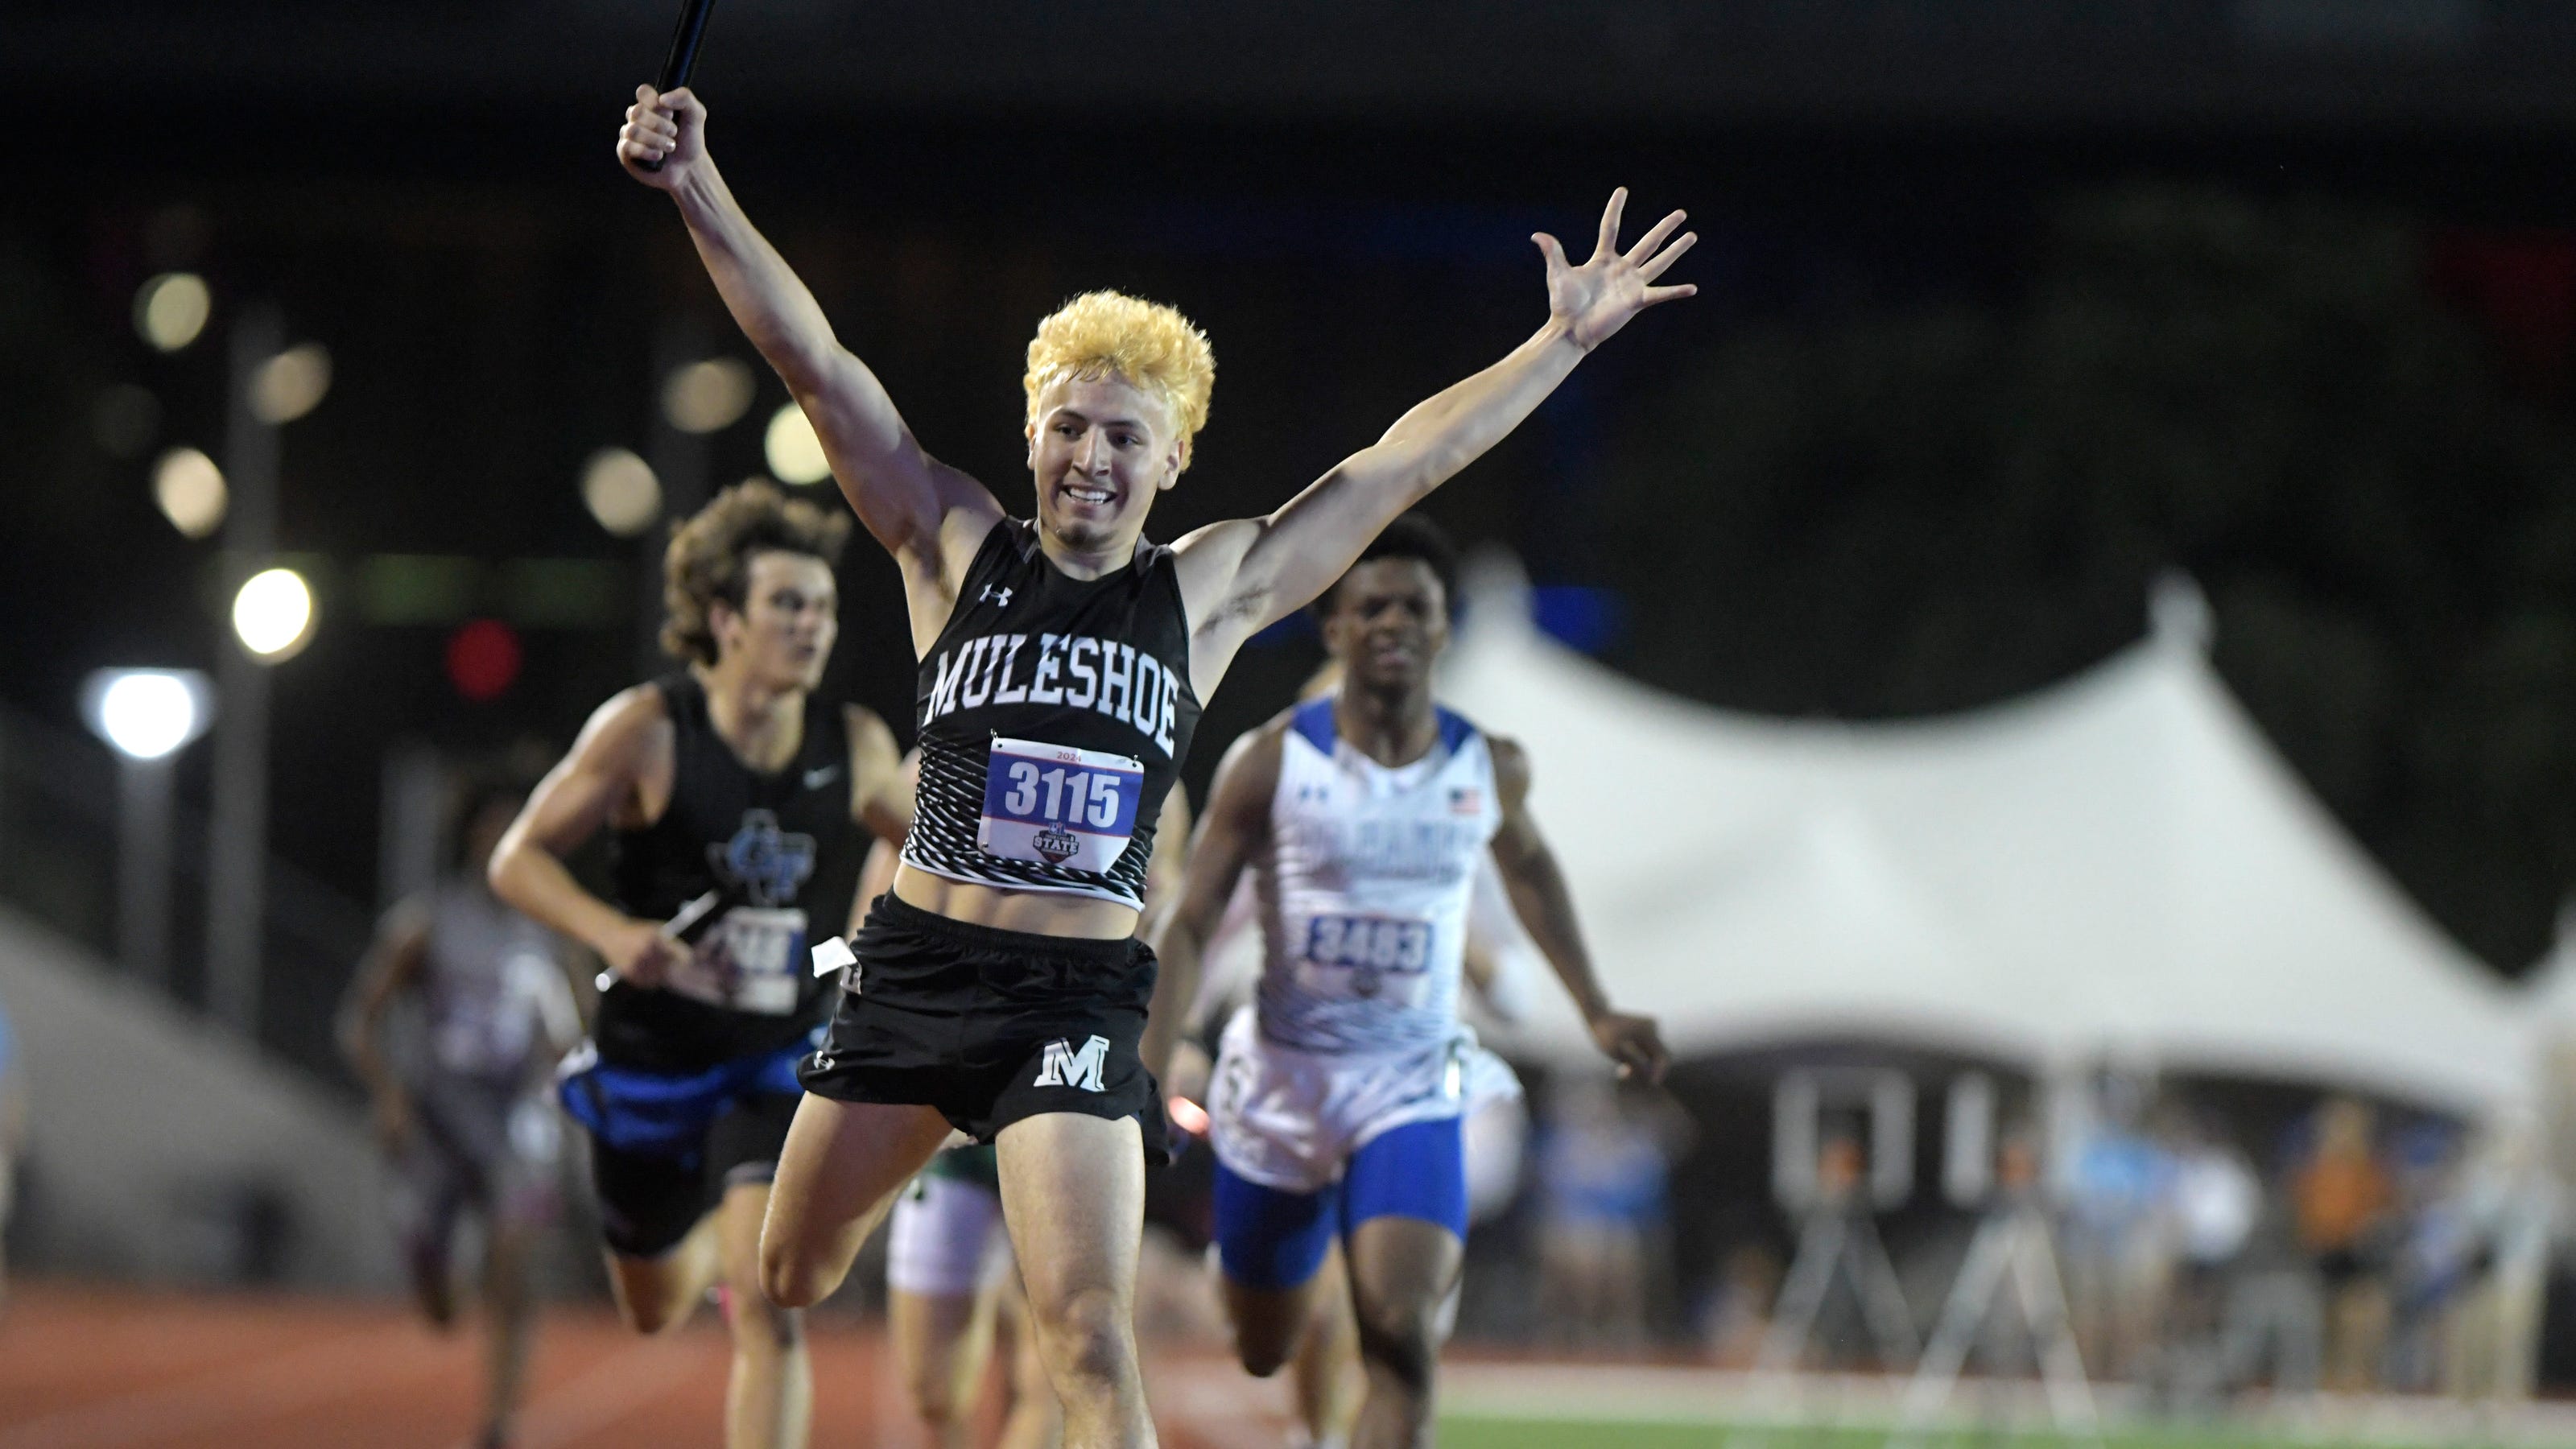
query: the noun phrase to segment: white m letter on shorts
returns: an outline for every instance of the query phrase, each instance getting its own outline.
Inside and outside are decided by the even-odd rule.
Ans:
[[[1078,1054],[1061,1038],[1042,1047],[1042,1065],[1033,1085],[1040,1086],[1073,1086],[1096,1094],[1104,1090],[1103,1075],[1110,1043],[1106,1037],[1092,1034]]]

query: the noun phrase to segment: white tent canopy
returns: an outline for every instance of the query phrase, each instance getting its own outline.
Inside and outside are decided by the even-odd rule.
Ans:
[[[2076,678],[2019,701],[1935,721],[1869,725],[1760,719],[1696,705],[1625,680],[1537,634],[1508,582],[1487,578],[1443,679],[1444,698],[1483,726],[1527,744],[1534,766],[1533,807],[1558,851],[1613,999],[1660,1015],[1677,1050],[1698,1050],[1840,1034],[1959,1048],[2039,1067],[2101,1058],[2347,1085],[2464,1109],[2522,1099],[2530,1089],[2521,1032],[2504,986],[2431,923],[2347,837],[2268,746],[2205,661],[2191,600],[2162,599],[2158,635]],[[1585,1038],[1560,992],[1540,990],[1525,1045],[1574,1053]]]

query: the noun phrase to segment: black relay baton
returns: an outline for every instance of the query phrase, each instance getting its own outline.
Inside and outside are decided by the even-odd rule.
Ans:
[[[720,885],[684,903],[669,921],[662,926],[662,934],[673,942],[694,948],[708,933],[714,929],[733,906],[747,903],[749,895],[737,888]],[[595,978],[595,988],[604,992],[617,979],[613,971],[601,971]]]
[[[658,95],[687,86],[692,74],[706,25],[713,8],[714,0],[684,0],[669,51],[655,88]],[[654,156],[637,163],[647,172],[659,172],[663,159]]]

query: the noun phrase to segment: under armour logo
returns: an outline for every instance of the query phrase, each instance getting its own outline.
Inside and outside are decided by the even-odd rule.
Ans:
[[[809,1070],[816,1073],[824,1073],[832,1070],[833,1060],[830,1055],[819,1051],[812,1056]]]
[[[1050,1042],[1042,1048],[1042,1065],[1033,1085],[1040,1086],[1072,1086],[1095,1094],[1104,1091],[1104,1069],[1110,1044],[1107,1038],[1096,1034],[1089,1037],[1080,1052],[1074,1052],[1063,1038]]]
[[[1007,608],[1014,591],[1011,587],[997,587],[988,583],[979,594],[979,601],[990,601],[1000,608]]]

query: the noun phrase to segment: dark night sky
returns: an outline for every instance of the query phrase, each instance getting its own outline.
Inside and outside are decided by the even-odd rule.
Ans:
[[[1018,357],[1031,321],[1067,293],[1107,284],[1178,302],[1211,332],[1221,375],[1198,466],[1156,513],[1156,535],[1273,504],[1426,394],[1508,349],[1542,317],[1532,228],[1581,237],[1611,184],[1633,186],[1641,211],[1686,204],[1706,240],[1683,268],[1705,295],[1638,324],[1528,427],[1433,503],[1460,535],[1519,549],[1540,581],[1615,588],[1632,607],[1610,661],[1708,701],[1774,711],[1872,716],[1973,705],[2054,679],[2134,639],[2153,567],[2192,563],[2220,603],[2220,663],[2330,803],[2456,933],[2509,970],[2538,952],[2576,857],[2576,779],[2549,750],[2495,794],[2542,801],[2537,816],[2432,807],[2416,758],[2394,744],[2355,765],[2335,728],[2306,721],[2266,655],[2231,656],[2231,627],[2268,639],[2264,598],[2230,581],[2279,579],[2294,599],[2367,594],[2361,624],[2477,576],[2499,538],[2546,513],[2544,496],[2443,523],[2407,596],[2313,562],[2326,517],[2173,535],[2071,584],[2040,556],[2020,576],[1967,580],[1931,567],[1871,600],[1877,612],[1980,620],[1981,649],[1931,651],[1826,611],[1803,631],[1660,633],[1638,545],[1749,516],[1778,537],[1727,540],[1711,560],[1786,549],[1796,514],[1721,508],[1650,467],[1613,480],[1703,373],[1758,337],[1833,339],[1860,323],[1947,309],[2011,322],[2050,276],[2069,201],[2124,188],[2177,186],[2270,215],[2320,205],[2418,238],[2562,238],[2576,221],[2563,180],[2576,133],[2538,101],[2518,112],[2457,76],[2443,124],[2392,116],[2376,90],[2301,89],[2296,115],[2267,115],[2238,81],[2173,91],[2208,103],[2086,115],[2038,76],[2024,98],[1896,97],[1876,107],[1825,81],[1757,96],[1730,70],[1705,108],[1669,77],[1624,108],[1606,82],[1555,115],[1467,85],[1445,108],[1293,103],[1333,93],[1326,67],[1193,121],[1075,65],[1003,102],[970,94],[839,104],[814,74],[769,91],[751,74],[709,74],[715,154],[933,451],[1020,496]],[[218,441],[217,349],[154,356],[126,322],[135,286],[169,265],[202,269],[224,309],[266,295],[334,354],[333,393],[286,436],[285,546],[321,559],[326,628],[278,677],[276,848],[360,900],[373,892],[378,764],[403,737],[470,752],[531,735],[555,744],[638,669],[635,627],[527,630],[528,669],[499,701],[467,705],[441,677],[444,629],[356,623],[354,572],[370,554],[637,559],[584,514],[573,481],[593,448],[648,445],[656,344],[694,331],[706,352],[743,356],[667,207],[606,159],[619,106],[498,63],[481,93],[450,53],[339,64],[337,88],[299,84],[314,55],[283,46],[231,95],[210,65],[164,55],[118,69],[101,42],[36,81],[56,130],[0,208],[0,488],[15,506],[0,559],[0,703],[68,725],[79,677],[108,662],[208,663],[210,546],[180,539],[151,508],[143,459],[110,457],[88,422],[101,389],[138,382],[162,400],[161,443]],[[892,573],[860,538],[842,575],[847,617],[833,685],[904,721],[910,694]],[[2400,733],[2480,751],[2489,728],[2576,732],[2565,691],[2463,702],[2411,663],[2422,688],[2374,700]],[[1274,709],[1307,661],[1294,643],[1240,667],[1209,716],[1196,782],[1234,731]],[[2539,433],[2565,429],[2565,333],[2495,384]],[[1898,526],[1887,492],[1856,474],[1813,504],[1856,541]],[[759,471],[759,425],[784,394],[765,373],[759,404],[712,445],[717,484]],[[2501,358],[2512,349],[2497,320],[2530,299],[2453,288],[2438,300]],[[2462,607],[2468,635],[2557,605],[2545,579]],[[2399,628],[2371,635],[2401,663],[2453,646]],[[476,6],[417,21],[453,43]],[[1961,612],[1957,596],[1990,586],[2012,607]],[[735,54],[775,56],[781,32],[757,31]],[[619,22],[657,54],[663,19]],[[2576,662],[2566,642],[2544,646],[2540,673]],[[1401,78],[1364,72],[1350,86],[1402,92]]]

